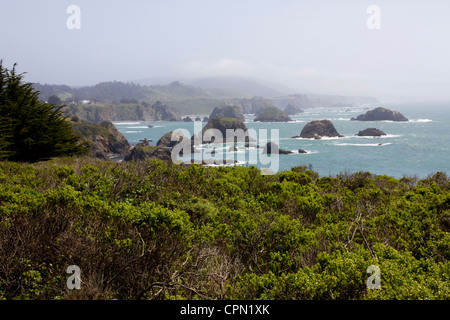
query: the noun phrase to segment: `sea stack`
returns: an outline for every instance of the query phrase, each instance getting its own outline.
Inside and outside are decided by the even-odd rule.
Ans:
[[[344,137],[338,133],[333,124],[330,120],[314,120],[314,121],[307,123],[302,130],[300,134],[300,138],[310,138],[319,139],[323,137]]]
[[[378,129],[374,128],[368,128],[367,129],[360,131],[355,135],[357,136],[371,136],[375,137],[384,136],[387,134],[382,131]]]
[[[223,117],[237,119],[245,122],[245,118],[241,110],[238,106],[234,106],[228,105],[226,106],[216,106],[212,111],[209,117],[210,118],[204,117],[209,120],[215,118],[225,118]]]
[[[257,115],[254,119],[255,122],[285,122],[292,121],[292,119],[283,111],[276,107],[270,107],[263,110],[259,113]]]
[[[244,122],[238,119],[226,117],[219,118],[215,117],[211,118],[202,130],[202,143],[222,142],[226,142],[227,138],[231,138],[236,142],[247,142],[251,140],[248,134],[248,130]],[[223,141],[218,141],[216,136],[212,139],[209,137],[205,137],[205,135],[209,129],[215,129],[221,132]],[[236,134],[243,133],[243,136],[235,137],[227,137],[227,130],[231,130],[230,133],[235,132]],[[194,140],[196,136],[192,136],[191,140]]]
[[[357,118],[351,118],[351,121],[407,121],[409,120],[400,113],[401,112],[391,110],[386,108],[379,107],[372,110],[367,111],[365,114],[358,115]]]

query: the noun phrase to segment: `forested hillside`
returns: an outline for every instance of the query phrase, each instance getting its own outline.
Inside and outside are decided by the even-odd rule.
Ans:
[[[52,97],[56,97],[64,104],[72,104],[79,109],[86,108],[81,101],[87,101],[97,107],[117,109],[124,108],[129,111],[142,103],[150,105],[160,101],[166,104],[173,110],[181,115],[196,114],[209,114],[214,107],[226,104],[239,106],[244,113],[258,113],[268,107],[276,107],[283,109],[291,102],[300,108],[329,107],[345,107],[354,105],[378,103],[376,99],[368,97],[357,97],[295,94],[275,97],[255,96],[239,90],[226,88],[200,87],[184,84],[178,81],[162,85],[142,85],[134,83],[128,83],[117,81],[103,82],[95,85],[75,88],[64,85],[57,85],[34,83],[33,87],[40,92],[40,99],[46,101]],[[130,115],[135,115],[133,110]],[[134,120],[133,117],[126,120]],[[83,111],[77,110],[78,114]],[[211,86],[216,82],[212,81]]]

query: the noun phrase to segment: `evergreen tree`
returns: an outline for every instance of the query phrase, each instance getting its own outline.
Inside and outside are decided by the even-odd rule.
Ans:
[[[57,96],[56,95],[52,95],[48,98],[47,102],[54,105],[59,106],[63,103],[62,102],[61,99]]]
[[[38,100],[39,92],[34,90],[31,83],[23,82],[23,74],[16,74],[15,65],[11,71],[3,67],[1,60],[0,62],[0,159],[24,162],[34,162],[59,156],[83,154],[87,151],[85,146],[79,142],[81,137],[74,133],[70,123],[63,114],[62,106],[56,106],[49,103],[43,103]]]

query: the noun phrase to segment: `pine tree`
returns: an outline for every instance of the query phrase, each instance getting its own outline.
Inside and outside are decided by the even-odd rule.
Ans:
[[[27,83],[23,81],[24,74],[16,74],[16,63],[11,71],[3,67],[2,60],[0,62],[0,159],[23,162],[34,162],[60,156],[82,154],[86,152],[86,146],[80,143],[80,136],[75,134],[62,109],[65,106],[57,106],[39,101],[39,92],[34,90],[31,83]]]

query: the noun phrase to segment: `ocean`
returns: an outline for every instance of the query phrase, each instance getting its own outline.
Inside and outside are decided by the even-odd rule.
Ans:
[[[278,171],[288,170],[294,166],[309,165],[321,176],[333,176],[346,172],[368,171],[374,174],[391,176],[395,178],[410,177],[424,178],[439,171],[450,174],[450,102],[383,104],[369,107],[371,109],[380,106],[401,112],[410,121],[406,122],[376,121],[369,122],[361,121],[350,121],[351,118],[366,112],[367,106],[347,108],[323,108],[305,109],[304,113],[290,117],[295,121],[280,123],[276,122],[268,123],[253,122],[254,115],[245,115],[245,124],[250,129],[254,129],[258,134],[260,129],[267,129],[267,137],[271,138],[271,129],[278,129],[280,149],[294,151],[294,154],[279,154]],[[132,145],[145,138],[153,140],[150,144],[155,145],[161,136],[170,131],[178,129],[185,129],[191,133],[198,133],[198,125],[194,131],[194,122],[113,122],[117,128]],[[312,120],[330,119],[338,132],[345,137],[340,138],[306,139],[293,139],[292,136],[299,135],[305,124]],[[208,145],[198,146],[205,158],[211,157],[210,152],[216,147],[215,159],[223,157],[232,158],[228,151],[233,143],[222,145]],[[361,130],[373,127],[384,131],[387,135],[379,138],[354,136]],[[238,165],[254,165],[259,168],[265,168],[267,165],[251,161],[248,151],[240,150],[236,154],[245,153],[236,159],[244,157],[247,161],[240,161]],[[258,145],[264,145],[266,141],[259,136]],[[297,153],[299,148],[306,150],[307,154]],[[155,126],[150,129],[148,125]]]

